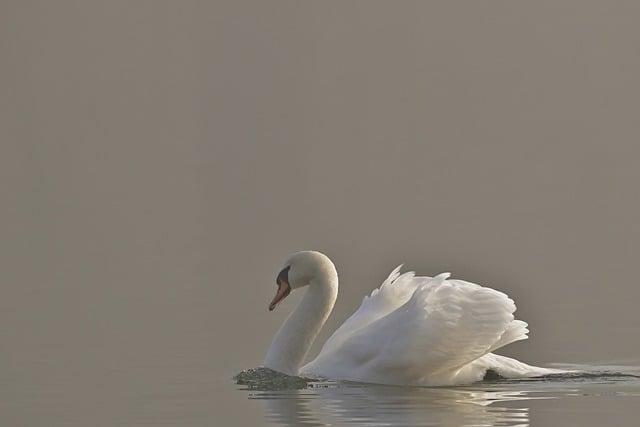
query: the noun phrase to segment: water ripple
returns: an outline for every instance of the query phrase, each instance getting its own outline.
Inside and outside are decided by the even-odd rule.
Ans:
[[[264,404],[266,419],[273,424],[289,426],[363,425],[372,426],[524,426],[529,425],[529,413],[531,404],[535,401],[592,396],[623,397],[630,398],[640,396],[640,379],[635,372],[585,370],[578,373],[565,374],[519,380],[495,379],[467,386],[453,387],[411,387],[389,386],[333,381],[320,381],[297,377],[291,377],[263,368],[256,368],[239,373],[235,378],[240,389],[248,391],[248,399],[260,401]]]

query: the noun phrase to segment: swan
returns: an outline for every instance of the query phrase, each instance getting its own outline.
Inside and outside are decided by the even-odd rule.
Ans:
[[[267,308],[271,311],[294,290],[305,287],[309,289],[276,333],[267,351],[263,366],[287,375],[382,384],[432,386],[466,384],[482,380],[489,370],[508,378],[533,377],[566,372],[561,370],[532,366],[511,358],[494,354],[495,350],[516,341],[527,339],[527,323],[514,319],[515,304],[505,293],[459,279],[450,279],[450,273],[443,273],[433,277],[421,277],[412,272],[400,273],[401,265],[393,271],[380,287],[364,298],[359,308],[326,341],[315,359],[303,365],[310,348],[334,307],[338,293],[338,275],[332,260],[318,251],[301,251],[289,256],[276,279],[277,293]]]

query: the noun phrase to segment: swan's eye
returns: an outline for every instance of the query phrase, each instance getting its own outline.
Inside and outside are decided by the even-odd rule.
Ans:
[[[290,269],[290,266],[288,266],[281,270],[276,279],[276,282],[278,286],[283,282],[289,284],[288,274]]]

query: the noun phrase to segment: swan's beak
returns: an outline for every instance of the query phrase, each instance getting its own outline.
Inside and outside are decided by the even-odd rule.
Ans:
[[[269,306],[269,311],[274,310],[277,305],[285,298],[290,294],[291,288],[288,282],[288,276],[289,266],[281,271],[276,280],[278,287],[276,294]]]
[[[278,285],[278,289],[276,294],[269,306],[269,311],[271,311],[275,309],[275,308],[278,304],[280,302],[289,295],[291,289],[288,283],[284,282],[282,282]]]

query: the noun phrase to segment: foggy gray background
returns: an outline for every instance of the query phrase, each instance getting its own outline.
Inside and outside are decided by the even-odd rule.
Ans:
[[[497,288],[516,299],[518,317],[530,322],[531,338],[501,351],[533,363],[623,361],[638,358],[638,253],[640,246],[639,136],[640,86],[640,5],[633,1],[336,2],[62,1],[5,1],[0,2],[0,201],[0,376],[4,385],[4,420],[14,422],[29,412],[34,425],[67,405],[84,405],[86,417],[125,412],[129,396],[157,380],[144,377],[144,367],[197,366],[203,377],[227,380],[242,369],[259,365],[270,339],[300,296],[294,294],[272,314],[266,308],[276,289],[274,279],[288,253],[314,248],[328,254],[337,265],[341,287],[337,306],[319,339],[319,345],[399,263],[424,275],[442,272]],[[56,387],[69,383],[70,396],[35,411],[27,399],[30,389]],[[121,397],[96,402],[85,390]],[[233,403],[217,410],[233,412]]]

